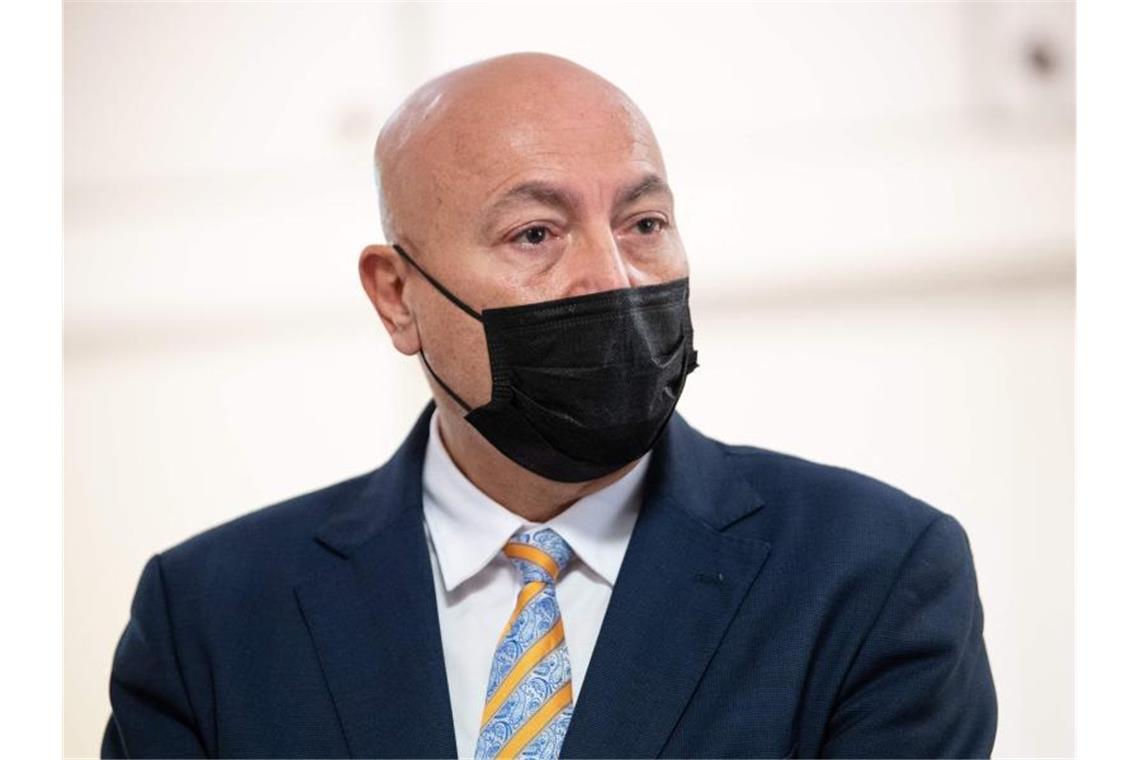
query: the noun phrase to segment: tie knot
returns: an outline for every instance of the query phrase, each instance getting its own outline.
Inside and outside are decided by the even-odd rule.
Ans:
[[[569,544],[555,531],[549,527],[517,532],[505,545],[503,551],[521,573],[524,583],[535,581],[551,583],[555,582],[574,556]]]

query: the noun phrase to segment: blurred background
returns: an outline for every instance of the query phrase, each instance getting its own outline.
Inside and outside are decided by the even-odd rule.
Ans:
[[[355,262],[364,244],[382,241],[370,164],[373,137],[392,108],[422,81],[458,65],[513,50],[541,50],[567,56],[615,82],[642,107],[662,143],[691,267],[693,323],[702,368],[689,378],[679,411],[706,434],[857,469],[891,483],[959,518],[971,539],[985,616],[985,636],[1000,703],[996,756],[1069,757],[1073,755],[1073,431],[1074,137],[1073,6],[1065,3],[619,4],[65,3],[65,755],[96,756],[107,716],[111,658],[147,557],[238,514],[375,468],[397,447],[430,394],[416,361],[395,352],[360,287]]]

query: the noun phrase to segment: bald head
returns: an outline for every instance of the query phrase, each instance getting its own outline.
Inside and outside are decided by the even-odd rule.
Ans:
[[[449,189],[475,175],[487,176],[500,164],[524,154],[532,159],[563,149],[567,143],[558,136],[582,135],[572,142],[585,152],[601,150],[628,151],[635,143],[665,170],[653,132],[643,114],[623,91],[593,72],[566,59],[543,53],[516,53],[487,59],[448,72],[420,86],[395,110],[381,130],[375,145],[374,162],[383,232],[389,240],[422,240],[440,221],[440,215],[457,212],[449,207]]]

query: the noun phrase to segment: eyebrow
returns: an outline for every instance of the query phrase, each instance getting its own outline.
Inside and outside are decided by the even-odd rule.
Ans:
[[[665,180],[656,174],[649,173],[636,183],[619,192],[617,206],[622,207],[630,204],[642,196],[656,194],[665,195],[671,203],[673,199],[672,192]]]
[[[580,203],[580,198],[574,193],[550,183],[543,181],[527,181],[514,186],[498,198],[488,209],[488,216],[492,216],[498,212],[515,205],[529,201],[559,208],[565,211],[569,211]]]
[[[568,212],[581,205],[581,198],[577,193],[545,181],[536,180],[523,182],[514,186],[501,195],[487,210],[488,218],[512,206],[527,202],[534,202],[558,208]],[[634,183],[620,190],[617,197],[617,207],[623,207],[646,195],[662,194],[672,201],[673,196],[667,182],[655,173],[648,173]]]

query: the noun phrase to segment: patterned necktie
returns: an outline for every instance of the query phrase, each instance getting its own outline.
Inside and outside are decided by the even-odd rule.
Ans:
[[[570,662],[554,584],[573,556],[572,550],[563,538],[549,527],[517,532],[504,547],[503,552],[521,573],[523,584],[514,611],[500,635],[492,664],[480,732],[475,753],[476,760],[501,757],[551,760],[557,756],[570,721],[573,708]]]

